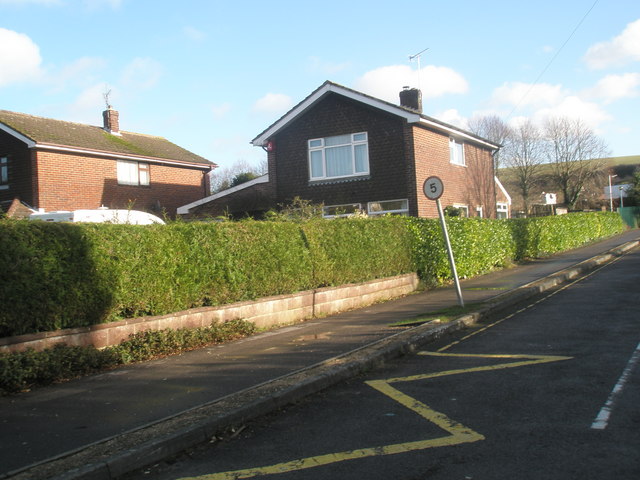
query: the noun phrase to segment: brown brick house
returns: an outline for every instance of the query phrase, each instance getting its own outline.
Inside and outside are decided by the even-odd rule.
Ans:
[[[400,93],[401,105],[395,105],[330,82],[325,83],[255,138],[251,144],[266,149],[268,157],[268,173],[259,184],[244,184],[235,188],[181,207],[177,213],[188,215],[219,215],[225,210],[236,216],[248,211],[257,212],[256,199],[261,198],[263,210],[290,203],[296,197],[316,203],[324,203],[326,216],[353,212],[359,210],[372,215],[391,212],[423,217],[437,217],[435,202],[428,200],[422,192],[424,182],[429,176],[438,175],[446,187],[441,201],[444,206],[455,206],[469,216],[496,217],[496,194],[502,195],[495,183],[492,156],[501,146],[480,137],[422,114],[421,95],[419,90],[407,88]],[[258,185],[261,190],[260,197],[256,195]]]
[[[164,212],[174,217],[177,207],[208,195],[208,174],[215,164],[160,137],[120,131],[117,111],[109,109],[103,112],[104,126],[100,127],[57,120],[0,110],[0,205],[7,208],[15,198],[35,208],[47,211],[60,210],[95,209],[101,206],[112,208],[133,208],[158,214]]]

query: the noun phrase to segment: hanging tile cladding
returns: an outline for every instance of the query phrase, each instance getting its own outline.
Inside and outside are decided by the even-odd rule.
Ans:
[[[0,202],[8,202],[17,197],[31,206],[34,202],[34,196],[31,187],[31,178],[33,173],[33,169],[30,150],[20,141],[4,132],[0,131],[0,157],[8,157],[8,188],[0,189]]]
[[[276,136],[276,155],[275,170],[277,181],[277,202],[281,204],[289,203],[295,196],[318,203],[322,202],[327,205],[334,205],[350,203],[362,203],[364,207],[370,201],[398,199],[408,197],[408,172],[403,127],[404,120],[351,100],[337,95],[330,94],[302,115]],[[370,175],[361,177],[312,184],[309,179],[308,152],[308,140],[352,133],[367,132],[368,138]]]

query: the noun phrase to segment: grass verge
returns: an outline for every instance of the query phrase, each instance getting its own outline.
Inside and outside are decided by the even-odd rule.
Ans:
[[[257,332],[257,327],[252,323],[242,320],[233,320],[223,323],[215,323],[207,328],[149,331],[132,335],[118,345],[99,350],[92,346],[84,347],[59,344],[51,348],[41,351],[30,349],[20,352],[0,355],[0,394],[4,395],[27,391],[34,387],[42,386],[114,368],[118,366],[153,359],[230,341],[248,336]]]

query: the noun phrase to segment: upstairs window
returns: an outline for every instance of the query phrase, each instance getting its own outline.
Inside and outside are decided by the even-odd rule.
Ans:
[[[123,185],[136,185],[147,186],[150,184],[149,163],[142,162],[118,160],[117,165],[117,176],[118,184]]]
[[[0,159],[0,189],[4,189],[8,188],[9,179],[8,166],[8,157],[3,155]]]
[[[369,175],[368,137],[366,132],[362,132],[331,137],[312,139],[308,141],[310,180],[319,180]]]
[[[464,152],[464,143],[452,137],[449,138],[450,162],[453,164],[465,166],[466,165],[465,161]]]

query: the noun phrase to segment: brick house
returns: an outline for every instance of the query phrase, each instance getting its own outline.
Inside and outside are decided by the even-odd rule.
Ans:
[[[508,216],[507,198],[494,177],[492,156],[501,146],[476,135],[422,114],[421,94],[419,90],[405,88],[400,94],[400,105],[392,104],[331,82],[326,82],[250,142],[268,152],[268,175],[179,208],[178,213],[191,216],[219,215],[226,211],[237,217],[247,212],[255,214],[277,206],[289,204],[296,197],[324,205],[325,217],[360,211],[370,214],[397,213],[423,217],[437,217],[436,202],[426,199],[422,185],[429,176],[438,175],[446,187],[441,199],[442,205],[456,207],[465,215],[492,218]]]
[[[160,137],[120,131],[117,111],[109,109],[103,112],[103,127],[74,123],[0,110],[0,205],[5,211],[17,199],[33,208],[47,211],[62,210],[95,209],[101,206],[112,208],[133,208],[158,214],[164,212],[175,217],[177,207],[204,197],[209,194],[208,175],[215,164]]]

